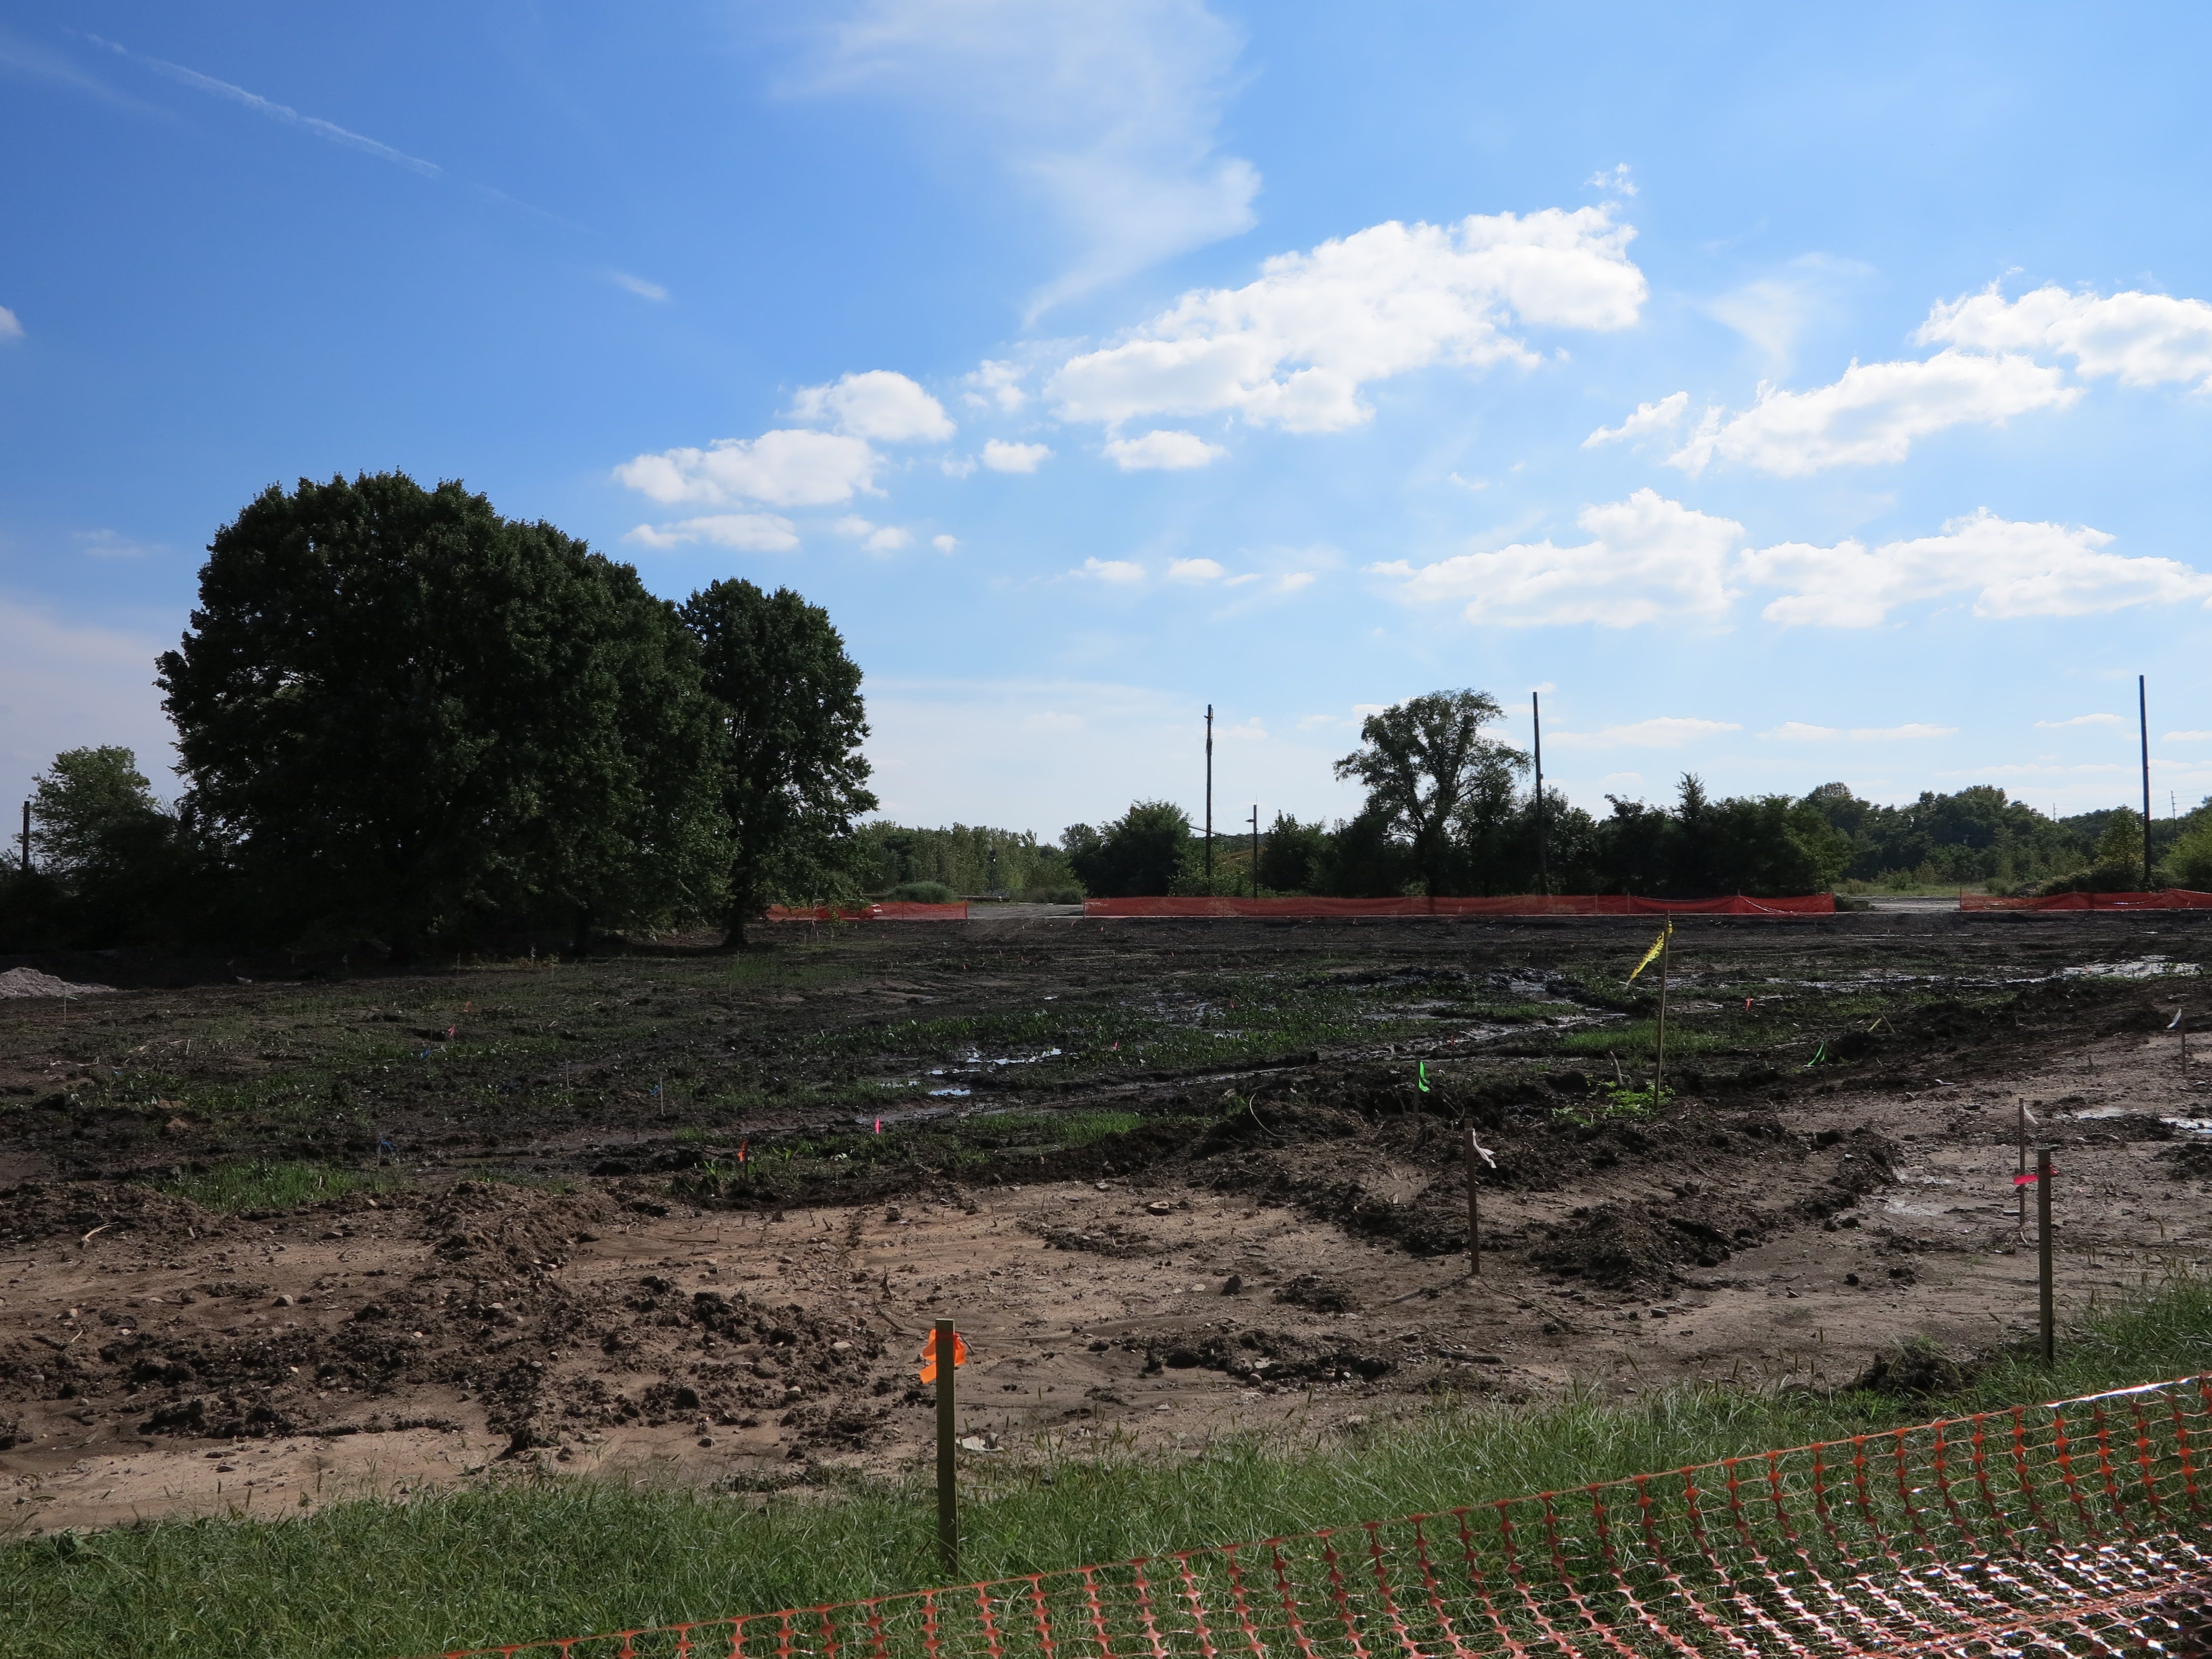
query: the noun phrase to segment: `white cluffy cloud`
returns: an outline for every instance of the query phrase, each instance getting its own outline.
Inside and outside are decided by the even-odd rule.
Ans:
[[[11,309],[0,305],[0,342],[11,342],[23,337],[24,331],[17,316]]]
[[[842,432],[860,439],[890,442],[949,441],[956,428],[939,401],[910,378],[893,371],[876,370],[845,375],[833,384],[803,388],[794,399],[793,415],[803,421],[829,421]]]
[[[871,442],[942,441],[955,428],[936,399],[904,374],[880,370],[846,375],[835,383],[801,389],[793,403],[796,418],[834,423],[836,432],[795,427],[774,429],[752,439],[723,439],[703,448],[685,447],[635,457],[614,470],[617,481],[661,504],[731,507],[752,504],[786,508],[828,506],[848,501],[857,493],[878,494],[873,477],[884,461]],[[769,514],[737,514],[634,529],[629,538],[655,547],[701,539],[755,550],[787,550],[798,544],[790,523]]]
[[[1590,733],[1558,732],[1553,740],[1561,746],[1586,749],[1623,747],[1668,748],[1717,733],[1740,732],[1742,728],[1739,724],[1687,717],[1657,717],[1633,723],[1609,726]]]
[[[1014,442],[994,439],[987,441],[981,452],[981,460],[984,466],[993,471],[1006,473],[1028,474],[1036,472],[1042,463],[1052,457],[1054,451],[1045,444]]]
[[[1687,392],[1679,392],[1655,402],[1643,403],[1617,428],[1599,427],[1583,441],[1583,448],[1673,429],[1685,417],[1689,400]]]
[[[899,526],[879,526],[858,515],[848,515],[835,521],[831,527],[836,532],[860,540],[864,549],[872,553],[884,554],[900,550],[911,544],[913,538],[909,532]]]
[[[800,543],[793,521],[773,514],[732,514],[697,517],[661,526],[640,525],[627,532],[623,539],[662,550],[689,544],[704,543],[746,551],[785,552],[797,550]]]
[[[1463,604],[1467,621],[1509,626],[1584,623],[1620,628],[1667,619],[1721,621],[1745,586],[1785,590],[1760,612],[1769,623],[1875,627],[1902,604],[1972,593],[1974,615],[1991,618],[2083,616],[2154,603],[2199,602],[2212,610],[2212,576],[2167,557],[2124,556],[2106,550],[2114,538],[2093,527],[2005,520],[1984,509],[1946,523],[1939,534],[1869,546],[1850,539],[1826,548],[1796,543],[1749,550],[1740,524],[1686,507],[1644,488],[1624,501],[1584,507],[1577,521],[1591,539],[1565,547],[1547,540],[1466,553],[1419,567],[1403,560],[1369,566],[1369,573],[1395,579],[1398,598],[1415,605]],[[2071,724],[2100,723],[2109,716],[2084,716]]]
[[[1720,617],[1734,597],[1724,581],[1728,557],[1744,539],[1742,526],[1684,507],[1646,488],[1621,502],[1584,507],[1576,522],[1592,539],[1567,548],[1547,541],[1462,555],[1418,568],[1403,560],[1370,566],[1370,572],[1398,579],[1400,597],[1416,605],[1465,601],[1464,615],[1470,623],[1527,625],[1588,623],[1619,628],[1676,617]]]
[[[1960,424],[2002,424],[2016,414],[2067,406],[2081,396],[2080,388],[2065,385],[2063,373],[2017,353],[1990,356],[1949,349],[1924,362],[1853,362],[1834,383],[1807,392],[1789,392],[1762,385],[1752,408],[1733,415],[1711,408],[1687,441],[1668,462],[1695,477],[1717,459],[1784,477],[1802,477],[1830,466],[1901,462],[1916,440]]]
[[[1027,402],[1028,395],[1022,384],[1027,372],[1024,365],[1013,361],[986,360],[964,380],[971,389],[963,394],[966,403],[977,409],[996,408],[1006,414],[1017,411]]]
[[[1315,572],[1301,569],[1282,571],[1233,573],[1218,560],[1204,556],[1170,559],[1163,574],[1163,580],[1177,586],[1230,590],[1249,589],[1258,592],[1287,596],[1303,591],[1317,579]],[[1087,559],[1082,566],[1066,573],[1072,578],[1097,580],[1113,586],[1133,587],[1152,580],[1152,574],[1141,564],[1132,561]]]
[[[2084,726],[2118,726],[2125,723],[2121,716],[2109,713],[2093,713],[2057,720],[2033,722],[2036,730],[2053,730]]]
[[[658,502],[726,505],[746,501],[785,507],[829,505],[849,500],[856,491],[869,491],[880,459],[865,440],[853,435],[796,428],[773,429],[753,440],[720,440],[704,449],[686,447],[637,457],[614,470],[617,480]]]
[[[1794,590],[1764,608],[1767,621],[1845,627],[1875,626],[1900,603],[1974,593],[1973,613],[1984,617],[2069,617],[2105,612],[2144,603],[2212,602],[2212,577],[2168,558],[2125,556],[2103,550],[2115,538],[2091,527],[2007,521],[1984,510],[1946,523],[1939,535],[1868,546],[1851,539],[1827,548],[1790,543],[1744,554],[1739,569],[1752,583]]]
[[[1136,439],[1113,439],[1105,444],[1103,453],[1125,472],[1145,470],[1186,470],[1203,467],[1229,453],[1225,447],[1213,444],[1190,432],[1170,429],[1154,429]]]
[[[1910,723],[1886,728],[1832,728],[1790,720],[1764,735],[1788,741],[1823,741],[1846,738],[1856,741],[1879,741],[1925,739],[1955,735],[1959,728],[1921,723]]]
[[[1118,425],[1131,419],[1235,410],[1248,421],[1306,433],[1346,429],[1370,417],[1358,394],[1365,384],[1441,362],[1476,368],[1502,362],[1533,368],[1540,360],[1510,325],[1616,331],[1636,322],[1647,292],[1644,276],[1626,255],[1633,228],[1613,224],[1609,207],[1471,216],[1450,226],[1390,222],[1264,263],[1260,278],[1241,289],[1194,290],[1120,343],[1068,360],[1047,386],[1062,417]]]
[[[2008,303],[1995,283],[1979,294],[1936,305],[1916,337],[1923,343],[1945,343],[1988,351],[2024,351],[2071,358],[2083,376],[2114,377],[2130,386],[2194,381],[2200,389],[2212,388],[2212,303],[2131,290],[2104,297],[2046,286]]]
[[[931,545],[940,553],[949,555],[954,552],[959,545],[958,539],[948,533],[940,533],[931,538]]]
[[[1018,186],[1042,198],[1060,222],[1070,244],[1070,266],[1032,300],[1031,314],[1170,257],[1250,228],[1261,176],[1248,161],[1218,153],[1218,125],[1236,82],[1242,32],[1196,0],[1127,0],[1105,6],[1079,0],[863,0],[828,31],[814,89],[886,93],[920,109],[933,143],[983,149]]]

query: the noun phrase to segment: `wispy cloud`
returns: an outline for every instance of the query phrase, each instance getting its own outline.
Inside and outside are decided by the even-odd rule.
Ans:
[[[1741,731],[1741,725],[1689,717],[1656,717],[1636,722],[1607,726],[1591,733],[1558,732],[1553,741],[1562,746],[1589,749],[1620,747],[1668,748],[1712,735]]]
[[[139,542],[112,530],[104,528],[75,532],[73,538],[83,553],[94,558],[136,558],[147,556],[162,550],[159,544]]]
[[[856,0],[821,35],[823,47],[808,91],[882,93],[917,107],[937,135],[982,149],[1001,170],[1044,202],[1068,234],[1071,265],[1033,298],[1030,316],[1147,266],[1251,228],[1261,175],[1248,161],[1219,152],[1218,122],[1237,83],[1243,33],[1198,0],[1128,0],[1106,6],[1072,0]]]
[[[398,165],[427,178],[440,178],[443,170],[439,166],[331,122],[309,115],[231,83],[182,65],[138,53],[118,43],[88,34],[88,41],[176,82],[244,106],[266,117],[333,143]]]
[[[2034,722],[2035,729],[2051,730],[2094,726],[2117,726],[2124,724],[2122,715],[2108,713],[2092,713],[2057,720],[2040,720]]]
[[[620,270],[608,271],[608,280],[618,287],[637,296],[655,303],[665,303],[670,298],[669,290],[661,284]]]
[[[85,73],[68,59],[0,29],[0,70],[51,82],[114,106],[128,109],[137,113],[161,117],[166,113]]]
[[[1889,727],[1832,728],[1790,720],[1761,735],[1786,741],[1808,742],[1847,739],[1860,742],[1923,739],[1956,735],[1959,727],[1912,722]]]

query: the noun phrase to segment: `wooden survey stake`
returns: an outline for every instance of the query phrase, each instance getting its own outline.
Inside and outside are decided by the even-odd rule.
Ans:
[[[959,1540],[957,1501],[956,1371],[967,1360],[966,1346],[948,1318],[937,1320],[922,1351],[921,1382],[935,1381],[937,1392],[937,1486],[938,1534],[941,1566],[948,1578],[958,1577]]]

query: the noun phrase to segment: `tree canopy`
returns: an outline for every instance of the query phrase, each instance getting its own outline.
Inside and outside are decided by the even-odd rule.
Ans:
[[[696,641],[718,740],[714,749],[713,786],[726,829],[725,918],[732,942],[743,943],[744,926],[774,900],[833,896],[854,886],[853,820],[878,805],[866,784],[871,768],[860,746],[867,733],[860,672],[825,611],[787,588],[770,594],[747,580],[721,580],[695,594],[682,606],[681,617]]]
[[[1363,783],[1368,791],[1365,815],[1408,846],[1414,871],[1431,894],[1460,891],[1463,845],[1472,832],[1493,834],[1512,800],[1515,776],[1529,763],[1524,753],[1483,735],[1482,727],[1503,717],[1498,702],[1486,692],[1466,690],[1428,694],[1368,715],[1361,725],[1361,749],[1335,763],[1335,775]]]
[[[1091,894],[1101,896],[1162,895],[1176,891],[1192,845],[1191,819],[1183,808],[1170,802],[1156,800],[1134,802],[1122,816],[1099,830],[1088,824],[1072,825],[1063,833],[1062,844],[1074,873]]]
[[[165,816],[131,748],[105,745],[75,749],[58,754],[46,772],[34,780],[33,845],[41,868],[64,878],[76,877],[114,860],[118,837],[143,831]]]
[[[267,490],[213,538],[189,633],[158,664],[195,808],[225,841],[264,902],[292,925],[372,929],[403,951],[430,938],[559,916],[578,927],[648,921],[696,907],[720,864],[719,828],[705,805],[715,736],[694,641],[629,567],[602,557],[549,524],[507,520],[456,482],[428,489],[396,472]]]

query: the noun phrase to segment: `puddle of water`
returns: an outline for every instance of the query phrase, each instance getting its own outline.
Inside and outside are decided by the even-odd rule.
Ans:
[[[2174,963],[2163,955],[2148,955],[2129,961],[2087,964],[2059,969],[2058,978],[2100,977],[2128,980],[2200,975],[2202,968],[2196,963]]]
[[[967,1097],[972,1092],[969,1088],[963,1086],[945,1086],[929,1090],[928,1093],[933,1097]]]
[[[1885,1201],[1884,1207],[1887,1212],[1920,1217],[1942,1217],[1949,1212],[1949,1206],[1920,1202],[1915,1202],[1891,1197]]]
[[[2184,1133],[2197,1135],[2212,1135],[2212,1119],[2160,1115],[2159,1121]],[[2132,1109],[2124,1106],[2109,1105],[2087,1109],[2070,1114],[2071,1120],[2076,1121],[2090,1121],[2117,1119],[2134,1115]]]

